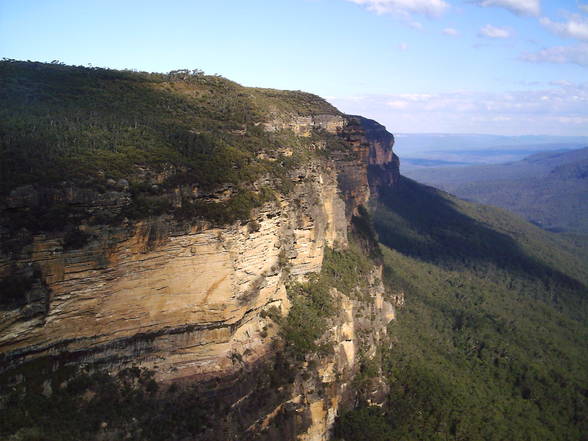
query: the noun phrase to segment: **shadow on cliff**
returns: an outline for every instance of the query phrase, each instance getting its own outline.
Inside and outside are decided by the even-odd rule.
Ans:
[[[462,210],[448,197],[436,189],[420,184],[402,176],[397,184],[381,191],[380,202],[374,214],[374,221],[380,242],[408,256],[446,267],[453,270],[468,269],[495,278],[506,279],[516,275],[516,279],[531,283],[542,283],[551,293],[564,289],[581,302],[579,291],[586,291],[586,286],[577,280],[526,253],[512,236],[496,231],[490,226],[497,220],[510,231],[514,231],[514,237],[526,235],[525,228],[511,222],[510,216],[500,216],[502,212],[487,209],[488,223],[474,219]],[[553,298],[548,300],[558,303],[558,294],[553,294]]]

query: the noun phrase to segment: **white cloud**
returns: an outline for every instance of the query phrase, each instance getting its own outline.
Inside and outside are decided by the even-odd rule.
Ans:
[[[581,10],[586,13],[588,13],[588,4],[580,4],[579,3],[578,8]]]
[[[555,22],[543,16],[540,20],[541,24],[553,32],[561,36],[582,40],[588,40],[588,19],[577,14],[572,14],[567,22]]]
[[[479,30],[479,35],[483,37],[494,38],[508,38],[512,35],[509,30],[505,28],[496,27],[489,24],[487,24]]]
[[[459,34],[459,33],[456,29],[452,28],[446,28],[442,30],[443,34],[450,36],[458,36]]]
[[[538,16],[540,12],[540,0],[478,0],[478,4],[484,7],[488,7],[492,6],[504,8],[518,15],[523,15]]]
[[[544,49],[537,52],[522,54],[520,58],[524,61],[538,63],[572,64],[576,64],[584,67],[588,67],[588,43],[575,46],[558,46]]]
[[[421,14],[435,17],[440,15],[450,6],[443,0],[347,0],[354,3],[365,6],[368,10],[378,13],[376,14],[384,14],[388,13],[401,15],[406,17],[413,13]]]
[[[399,94],[363,96],[361,100],[341,98],[332,101],[343,111],[352,114],[360,114],[375,119],[385,125],[393,132],[487,133],[508,134],[536,134],[540,133],[588,135],[588,84],[574,84],[567,81],[559,81],[538,89],[513,91],[501,93],[459,91],[431,94]]]
[[[408,44],[403,42],[399,44],[398,47],[400,51],[406,51],[408,48]]]

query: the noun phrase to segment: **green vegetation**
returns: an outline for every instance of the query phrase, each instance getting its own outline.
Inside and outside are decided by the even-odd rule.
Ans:
[[[223,79],[190,73],[185,80],[173,75],[151,74],[13,61],[0,62],[1,96],[3,104],[1,133],[2,177],[1,188],[4,193],[14,186],[31,183],[52,183],[60,180],[98,178],[100,172],[115,179],[134,174],[135,164],[147,164],[156,167],[168,163],[190,167],[195,181],[205,185],[234,181],[249,171],[245,160],[247,155],[234,148],[229,132],[246,124],[247,104],[237,93],[238,85]],[[218,96],[224,92],[229,96],[221,102]],[[239,166],[236,173],[228,164]]]
[[[588,269],[570,250],[569,246],[555,235],[546,232],[500,209],[467,203],[431,188],[403,178],[395,190],[382,197],[383,204],[375,210],[375,223],[381,242],[406,255],[451,270],[467,270],[491,280],[500,281],[511,288],[531,297],[540,299],[561,311],[573,315],[582,314],[586,311],[587,299],[583,294],[588,278]]]
[[[321,278],[327,286],[335,288],[349,297],[361,297],[365,292],[368,285],[367,276],[374,265],[365,255],[359,247],[352,241],[347,249],[341,250],[326,248],[321,274]]]
[[[279,351],[261,363],[246,369],[240,357],[234,354],[233,363],[244,367],[236,374],[221,381],[197,382],[158,383],[154,381],[154,371],[133,367],[111,374],[94,364],[90,369],[72,359],[64,365],[66,358],[58,356],[33,359],[0,374],[0,439],[8,441],[61,441],[106,440],[157,441],[184,440],[222,441],[240,438],[255,423],[291,397],[291,386],[296,374],[292,360]]]
[[[267,188],[258,193],[252,191],[244,190],[226,202],[199,202],[182,204],[182,207],[174,211],[176,218],[187,220],[200,217],[205,218],[219,224],[225,224],[240,220],[248,219],[252,208],[260,207],[264,202],[271,201],[273,196],[271,190]]]
[[[334,434],[337,439],[345,439],[345,441],[362,441],[366,440],[373,441],[390,441],[394,439],[389,423],[383,410],[375,406],[370,407],[364,407],[344,414],[338,419]]]
[[[375,222],[381,241],[388,246],[383,248],[386,281],[393,289],[405,291],[406,305],[388,328],[396,343],[384,349],[384,371],[391,389],[384,409],[374,409],[364,404],[339,418],[336,435],[347,441],[364,440],[363,433],[370,433],[374,440],[582,440],[588,431],[588,263],[573,252],[574,248],[557,236],[535,227],[504,211],[463,202],[441,192],[403,178],[395,189],[391,189],[374,211]]]
[[[305,93],[246,88],[219,76],[208,76],[199,71],[181,70],[163,74],[128,71],[4,60],[0,64],[0,176],[0,196],[21,185],[50,186],[66,181],[79,187],[105,192],[110,180],[126,179],[131,185],[133,200],[122,215],[134,219],[174,212],[169,193],[179,186],[194,185],[205,195],[223,186],[235,188],[234,200],[220,204],[187,200],[177,215],[207,218],[222,223],[247,218],[250,210],[259,203],[258,196],[251,196],[252,183],[262,176],[270,175],[279,191],[287,191],[290,185],[287,172],[312,152],[311,140],[295,136],[290,131],[266,132],[261,124],[275,112],[290,112],[304,115],[314,112],[339,113],[319,97]],[[86,214],[78,207],[58,206],[42,200],[39,206],[24,213],[20,210],[11,221],[27,218],[33,231],[57,228],[50,222],[70,217],[74,227]],[[295,156],[287,158],[279,154],[284,145],[292,148]],[[122,217],[112,217],[108,222],[118,222]],[[153,186],[153,176],[160,176]]]
[[[182,438],[199,433],[206,428],[207,414],[196,391],[174,387],[161,390],[153,379],[153,372],[136,368],[125,369],[115,376],[102,372],[74,372],[70,369],[62,369],[54,373],[51,360],[38,360],[26,375],[27,381],[11,388],[11,392],[4,397],[2,415],[0,419],[0,435],[3,439],[37,441],[77,441],[83,439],[94,439],[98,433],[119,439],[159,441]],[[42,372],[50,374],[43,379]]]
[[[368,284],[367,278],[372,264],[357,246],[352,244],[348,249],[342,250],[326,248],[321,274],[312,274],[305,283],[293,283],[288,286],[288,294],[292,301],[292,306],[287,317],[278,319],[281,325],[281,332],[286,342],[287,347],[295,358],[301,360],[307,353],[329,351],[329,346],[320,344],[319,339],[328,328],[328,319],[334,316],[338,309],[337,303],[331,294],[330,289],[335,288],[340,292],[351,297],[361,297]]]
[[[298,91],[288,91],[264,88],[249,88],[248,90],[256,104],[269,111],[284,113],[298,114],[304,116],[327,114],[337,115],[341,113],[321,97],[306,92]]]
[[[305,355],[311,352],[322,352],[328,350],[326,346],[318,344],[317,341],[327,329],[327,318],[333,315],[335,311],[335,303],[329,291],[329,287],[316,275],[306,282],[293,284],[288,287],[288,294],[292,301],[291,309],[286,317],[279,320],[281,327],[281,334],[285,340],[290,353],[298,360],[303,360]]]

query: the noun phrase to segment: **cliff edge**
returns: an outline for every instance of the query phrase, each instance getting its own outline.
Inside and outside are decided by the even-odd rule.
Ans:
[[[179,71],[165,75],[136,73],[9,61],[2,63],[2,96],[9,105],[4,109],[2,147],[0,286],[0,314],[1,406],[10,406],[11,400],[40,398],[48,407],[82,376],[106,375],[103,384],[134,376],[133,390],[142,388],[145,374],[156,386],[149,399],[160,404],[189,391],[199,399],[190,409],[211,409],[199,417],[197,427],[178,434],[168,432],[169,439],[281,439],[326,440],[341,405],[361,400],[377,403],[384,399],[386,387],[378,378],[377,344],[387,340],[386,326],[404,299],[384,286],[377,245],[366,208],[369,198],[398,181],[398,159],[393,153],[393,136],[373,120],[342,114],[320,98],[304,93],[245,88],[220,77],[210,77],[198,72]],[[121,420],[112,414],[84,436],[152,438],[145,432],[148,423],[135,416]],[[87,412],[102,393],[92,381],[78,391]]]

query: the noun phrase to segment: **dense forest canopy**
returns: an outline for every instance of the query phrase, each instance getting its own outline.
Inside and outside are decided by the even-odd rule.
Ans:
[[[38,200],[36,206],[5,213],[5,223],[12,232],[23,227],[33,232],[62,228],[54,219],[67,219],[66,224],[75,229],[81,223],[108,224],[171,213],[178,219],[204,219],[221,224],[247,219],[251,209],[272,198],[272,188],[286,193],[291,183],[286,174],[316,153],[315,143],[327,135],[314,131],[307,137],[294,136],[291,130],[266,130],[264,124],[276,118],[317,114],[340,115],[337,110],[320,97],[299,91],[247,88],[217,75],[206,75],[200,70],[178,70],[163,74],[66,65],[56,62],[50,64],[3,59],[0,64],[0,195],[5,197],[17,190],[17,197]],[[62,193],[72,186],[104,194],[112,190],[116,181],[130,193],[130,200],[117,215],[91,216],[80,207],[59,203],[60,196],[44,194],[37,198],[36,189],[46,193],[48,188],[58,188]],[[183,194],[191,192],[198,196],[175,204],[173,194],[181,186],[186,187]],[[231,194],[221,204],[206,197],[226,190]],[[325,148],[341,148],[332,135]],[[257,184],[262,177],[271,184],[261,188]]]
[[[5,193],[18,185],[52,183],[70,179],[92,182],[103,177],[117,178],[133,176],[137,163],[159,168],[168,165],[189,169],[192,180],[205,188],[224,183],[237,183],[252,180],[272,165],[256,156],[260,151],[275,149],[285,142],[280,136],[267,134],[260,125],[271,116],[267,112],[325,113],[338,114],[337,110],[320,98],[306,93],[247,88],[219,76],[204,75],[200,70],[179,70],[164,74],[113,70],[109,69],[5,60],[0,63],[0,99],[3,104],[0,110],[0,192]]]
[[[375,207],[375,223],[383,248],[386,278],[391,288],[406,292],[406,306],[388,329],[397,342],[382,353],[384,371],[391,388],[387,405],[383,409],[363,406],[340,417],[335,434],[346,441],[373,440],[582,440],[588,431],[588,262],[567,239],[544,231],[503,210],[467,203],[430,187],[403,178]]]

